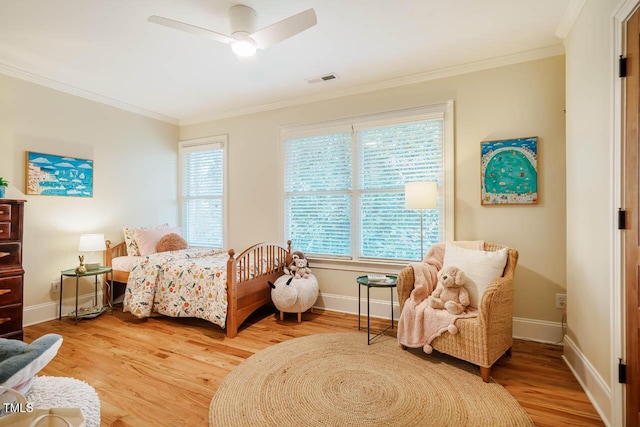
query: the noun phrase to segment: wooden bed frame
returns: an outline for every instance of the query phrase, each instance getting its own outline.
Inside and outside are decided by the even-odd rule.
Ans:
[[[240,255],[236,256],[233,249],[228,250],[227,272],[238,271],[238,274],[227,274],[227,305],[226,334],[227,338],[233,338],[237,335],[239,327],[246,318],[258,308],[271,302],[271,289],[268,284],[269,281],[273,282],[280,276],[284,274],[283,270],[291,261],[291,241],[289,240],[286,247],[276,243],[258,243],[243,251]],[[113,258],[127,255],[125,241],[112,247],[111,241],[106,240],[106,248],[104,259],[105,265],[111,267]],[[127,284],[129,272],[114,269],[109,280]],[[251,274],[251,265],[257,267],[253,278]],[[260,262],[264,258],[266,263]]]

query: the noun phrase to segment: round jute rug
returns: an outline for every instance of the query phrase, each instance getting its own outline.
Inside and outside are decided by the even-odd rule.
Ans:
[[[253,355],[231,372],[222,382],[210,405],[209,422],[211,427],[228,426],[459,426],[533,426],[533,422],[512,396],[498,383],[484,383],[471,366],[441,355],[426,355],[419,351],[405,351],[398,347],[396,339],[383,336],[367,347],[367,336],[360,333],[329,333],[294,339],[272,346]]]

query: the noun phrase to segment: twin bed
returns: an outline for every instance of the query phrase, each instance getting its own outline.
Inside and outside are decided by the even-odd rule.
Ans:
[[[111,241],[106,240],[105,265],[114,268],[110,280],[127,284],[123,303],[124,309],[139,317],[147,317],[155,312],[174,317],[195,317],[205,319],[226,329],[226,336],[232,338],[237,335],[239,327],[246,318],[258,308],[271,302],[269,281],[273,282],[283,274],[283,268],[291,262],[291,240],[286,247],[275,243],[260,243],[252,246],[237,255],[233,249],[226,251],[206,249],[187,249],[179,251],[164,252],[141,257],[128,257],[125,242],[111,246]]]

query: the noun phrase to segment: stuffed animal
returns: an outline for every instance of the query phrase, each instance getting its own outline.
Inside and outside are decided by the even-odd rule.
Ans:
[[[307,259],[303,258],[299,258],[295,263],[294,278],[301,278],[305,279],[309,277],[309,274],[311,274],[311,271],[309,267],[308,269],[308,263]]]
[[[296,272],[298,269],[298,261],[302,259],[306,260],[305,255],[300,251],[294,251],[292,254],[292,261],[289,265],[284,267],[284,273],[287,275],[296,276]],[[307,268],[308,266],[308,260],[306,266]],[[307,274],[310,273],[310,269],[307,273]]]
[[[450,313],[456,315],[463,313],[466,308],[470,303],[468,291],[464,287],[466,278],[463,272],[458,267],[450,266],[438,272],[438,282],[436,287],[428,299],[429,306],[435,309],[445,309]]]

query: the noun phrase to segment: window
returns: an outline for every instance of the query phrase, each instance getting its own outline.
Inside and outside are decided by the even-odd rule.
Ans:
[[[183,236],[189,245],[219,248],[224,247],[225,240],[224,235],[225,215],[226,135],[185,141],[180,142],[181,188],[182,224]]]
[[[420,211],[404,209],[404,187],[407,182],[422,181],[436,181],[438,185],[438,209],[424,211],[423,220],[425,253],[431,244],[442,241],[453,234],[452,197],[448,197],[452,188],[452,103],[308,126],[283,129],[282,134],[284,157],[284,217],[285,239],[291,239],[295,248],[317,258],[332,258],[357,261],[403,261],[420,259]]]

